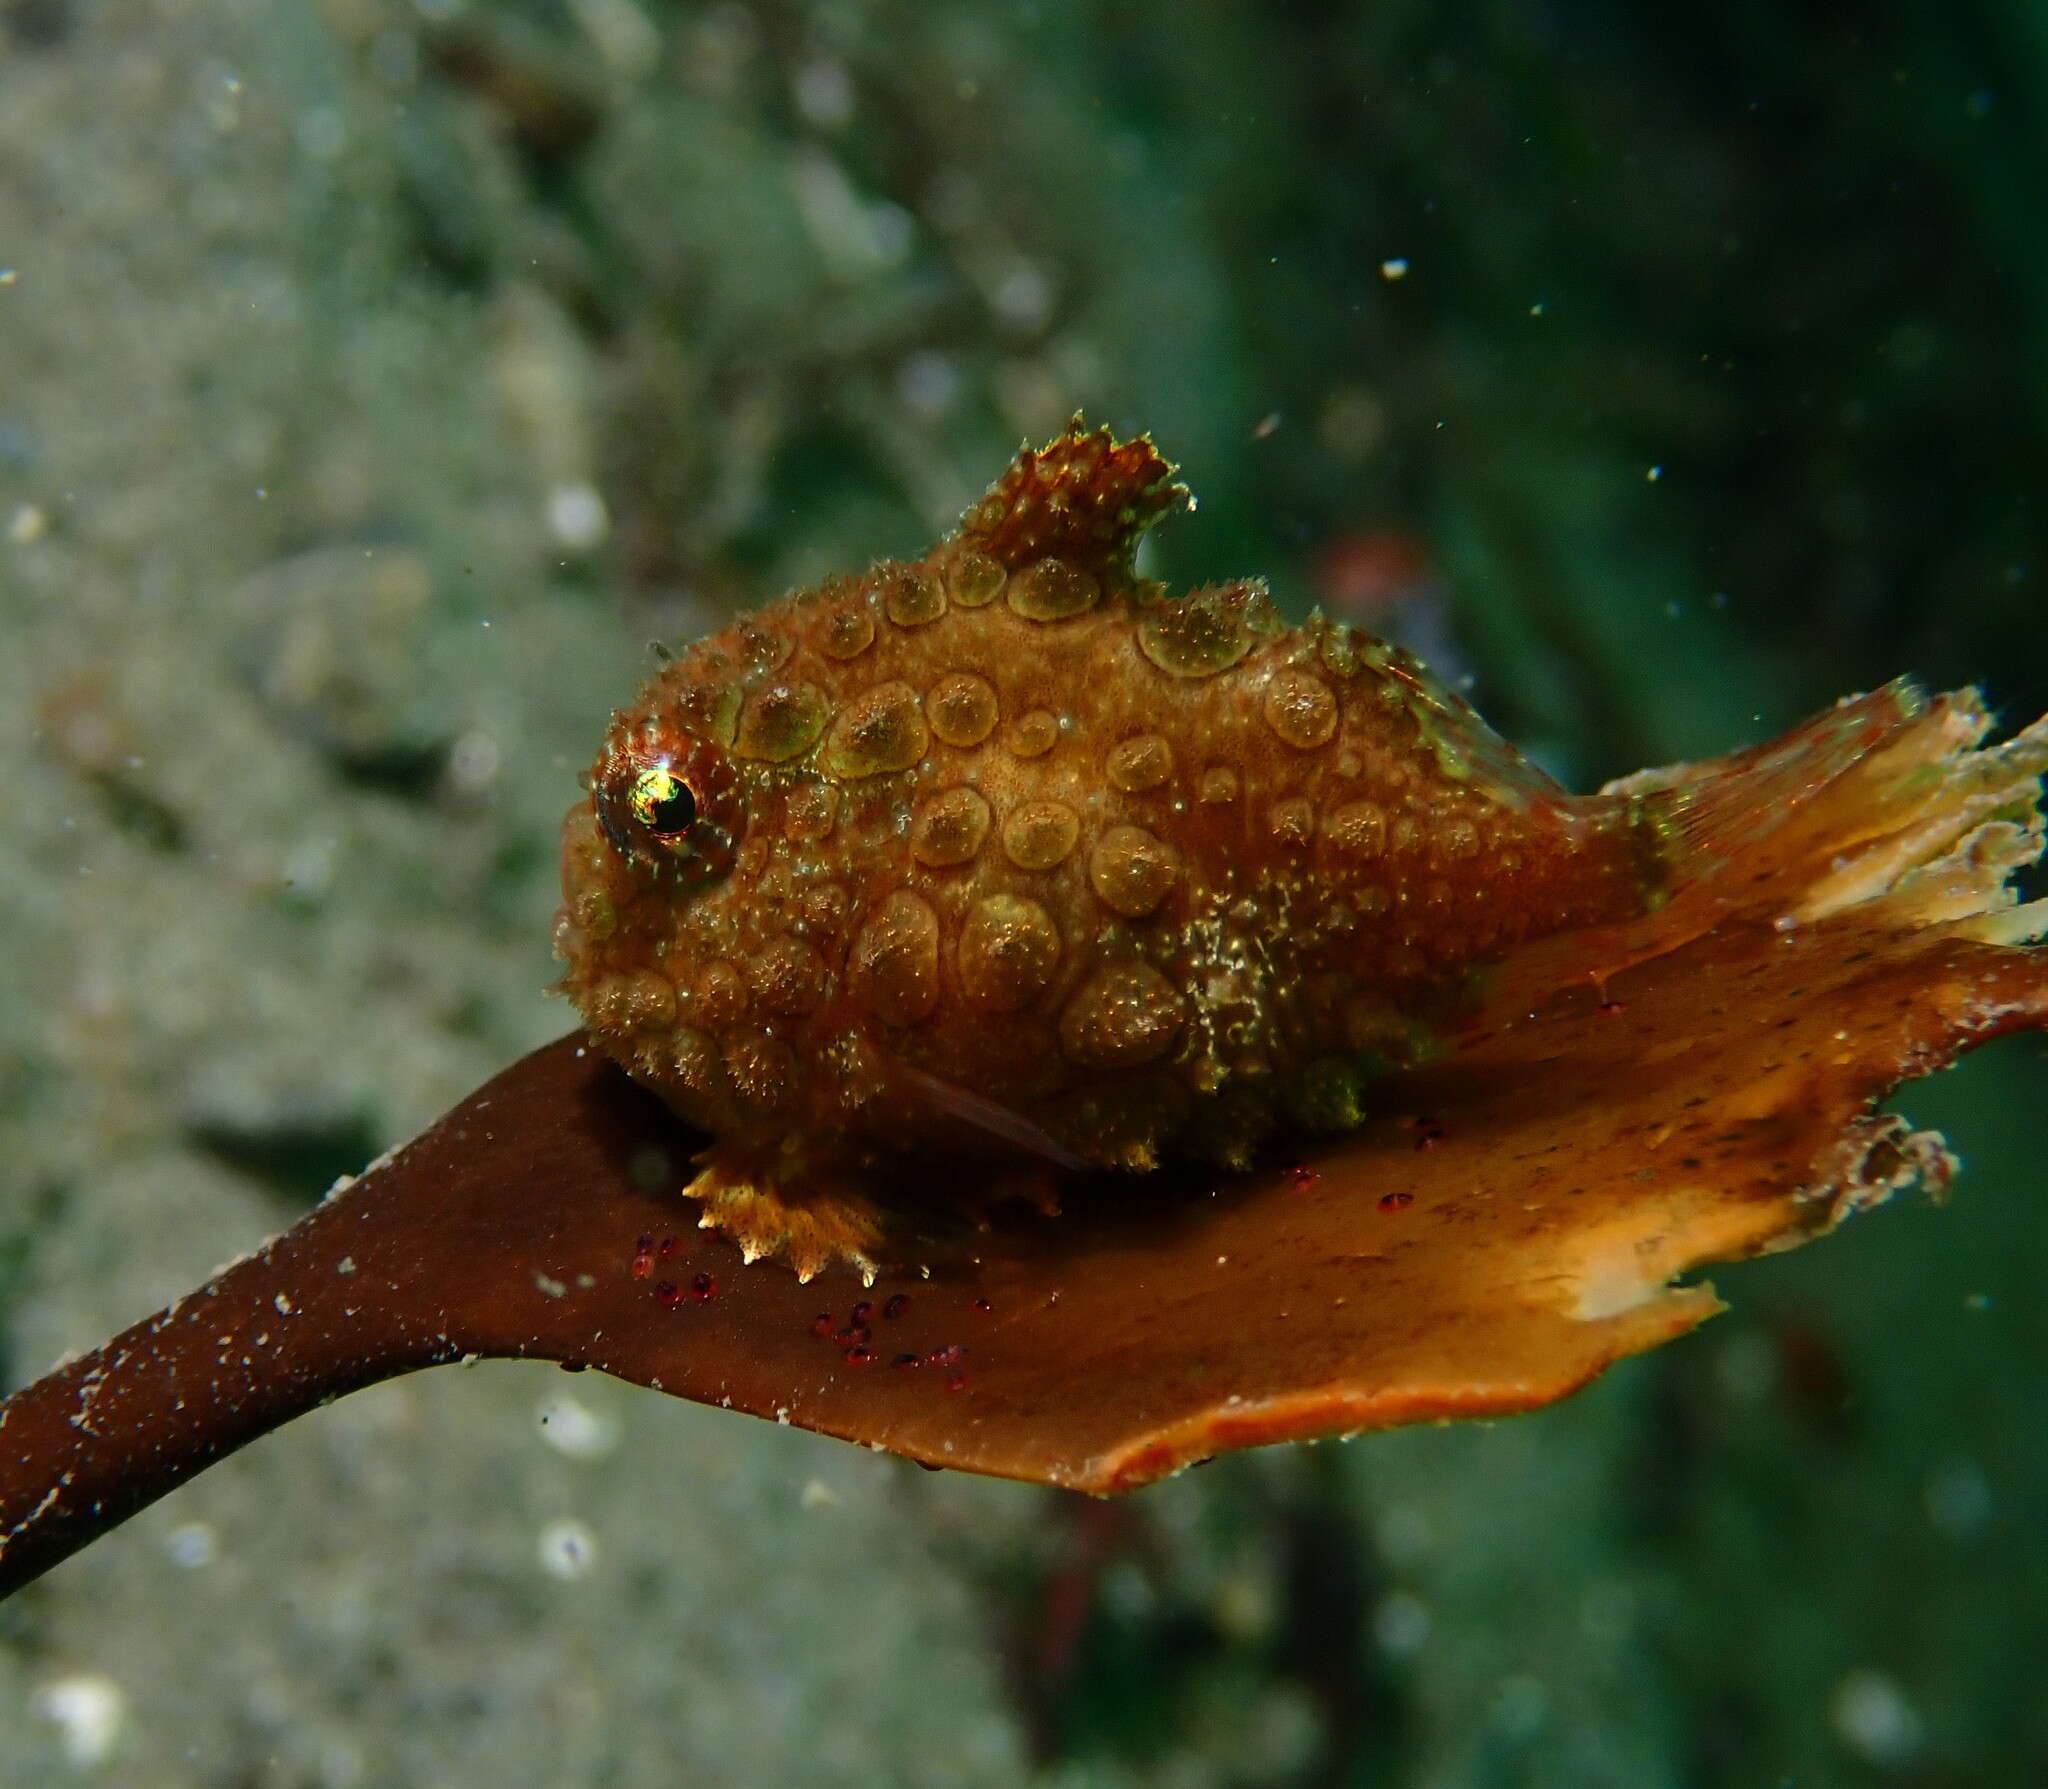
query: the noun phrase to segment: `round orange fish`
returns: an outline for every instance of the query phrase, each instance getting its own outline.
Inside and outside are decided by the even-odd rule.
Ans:
[[[1355,1126],[1370,1079],[1442,1048],[1483,969],[1530,939],[1634,919],[1772,804],[1830,774],[1915,698],[1903,685],[1838,709],[1774,747],[1578,798],[1527,762],[1398,648],[1317,617],[1290,630],[1255,580],[1172,594],[1134,572],[1138,537],[1187,495],[1147,437],[1122,443],[1076,423],[1043,450],[1027,450],[933,552],[788,596],[679,655],[618,715],[564,834],[563,986],[604,1048],[712,1139],[686,1192],[751,1258],[780,1253],[805,1278],[837,1259],[869,1271],[894,1253],[883,1199],[889,1156],[909,1152],[1143,1170],[1171,1148],[1240,1167],[1271,1137]]]

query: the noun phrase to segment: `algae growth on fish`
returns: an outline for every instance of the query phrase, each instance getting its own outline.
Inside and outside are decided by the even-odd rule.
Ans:
[[[1256,579],[1172,593],[1134,570],[1142,532],[1189,497],[1148,438],[1122,442],[1078,422],[1043,449],[1027,450],[931,553],[792,594],[681,653],[617,716],[564,833],[563,985],[606,1050],[713,1139],[686,1191],[749,1256],[783,1255],[800,1274],[894,1259],[885,1189],[892,1154],[1145,1171],[1171,1151],[1241,1168],[1274,1139],[1353,1128],[1375,1078],[1448,1049],[1488,967],[1546,939],[1550,975],[1599,977],[1642,947],[1624,937],[1922,710],[1924,698],[1904,682],[1847,702],[1767,747],[1574,796],[1522,757],[1400,648],[1321,618],[1289,629]]]

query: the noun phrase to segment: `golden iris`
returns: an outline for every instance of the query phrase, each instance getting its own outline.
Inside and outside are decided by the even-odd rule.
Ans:
[[[656,766],[641,770],[634,781],[629,797],[629,806],[634,819],[660,840],[673,840],[687,834],[697,818],[697,803],[689,786],[665,767]]]

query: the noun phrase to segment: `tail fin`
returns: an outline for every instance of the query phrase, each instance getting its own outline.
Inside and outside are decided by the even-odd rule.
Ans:
[[[1928,697],[1907,680],[1846,701],[1772,742],[1724,758],[1644,772],[1609,785],[1598,798],[1624,804],[1661,902],[1644,918],[1546,939],[1516,955],[1498,972],[1507,992],[1533,1001],[1575,980],[1600,981],[1730,923],[1798,928],[1858,907],[1862,917],[1900,931],[1938,925],[1982,942],[2021,943],[2048,933],[2048,900],[2019,905],[2009,879],[2043,853],[2042,775],[2048,768],[2048,716],[1993,748],[1980,745],[1993,724],[1974,688]]]
[[[1928,697],[1911,679],[1899,679],[1869,694],[1848,698],[1776,739],[1726,756],[1637,773],[1606,785],[1601,796],[1625,800],[1638,831],[1645,833],[1651,865],[1671,890],[1710,875],[1786,824],[1855,765],[1928,710]]]

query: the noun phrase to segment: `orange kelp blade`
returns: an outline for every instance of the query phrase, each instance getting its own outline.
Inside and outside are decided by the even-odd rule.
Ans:
[[[1892,1085],[2000,1032],[2048,1024],[2048,954],[1943,937],[1874,941],[1839,923],[1796,935],[1725,931],[1623,975],[1607,992],[1575,991],[1447,1064],[1391,1085],[1385,1114],[1342,1145],[1262,1175],[1212,1184],[1188,1180],[1074,1186],[1064,1218],[1029,1220],[991,1233],[982,1263],[861,1283],[831,1275],[806,1287],[774,1262],[747,1267],[669,1192],[694,1143],[655,1102],[573,1037],[510,1068],[405,1150],[191,1297],[0,1405],[0,1594],[15,1588],[208,1463],[318,1403],[379,1378],[472,1354],[548,1358],[960,1468],[1101,1491],[1126,1489],[1227,1449],[1432,1419],[1526,1410],[1567,1395],[1617,1357],[1677,1336],[1718,1307],[1706,1288],[1669,1289],[1685,1269],[1802,1240],[1917,1174],[1941,1171],[1937,1148],[1869,1108]]]
[[[1802,1241],[1909,1181],[1946,1175],[1940,1144],[1873,1110],[1890,1088],[1999,1033],[2048,1025],[2048,952],[2020,945],[2048,916],[2011,905],[2005,877],[2041,849],[2034,809],[2048,726],[1981,752],[1982,718],[1967,698],[1942,698],[1901,724],[1882,749],[1801,795],[1790,817],[1644,926],[1578,940],[1537,978],[1512,961],[1453,1059],[1381,1084],[1378,1116],[1342,1143],[1258,1175],[1075,1179],[1062,1217],[1003,1218],[972,1253],[877,1281],[830,1275],[806,1286],[774,1261],[747,1267],[675,1194],[698,1140],[576,1036],[509,1068],[412,1144],[202,1290],[0,1404],[0,1595],[209,1463],[329,1397],[408,1370],[471,1355],[551,1359],[963,1469],[1105,1492],[1130,1488],[1227,1449],[1432,1419],[1525,1410],[1565,1396],[1619,1356],[1677,1336],[1718,1307],[1709,1289],[1672,1286],[1691,1267]]]

